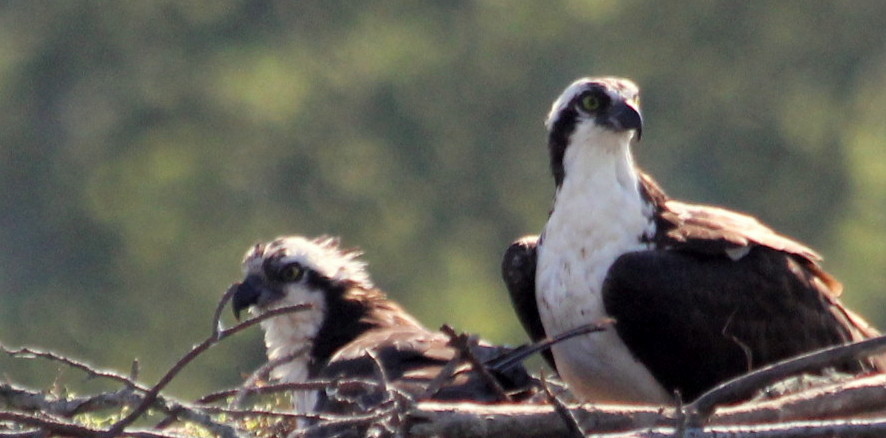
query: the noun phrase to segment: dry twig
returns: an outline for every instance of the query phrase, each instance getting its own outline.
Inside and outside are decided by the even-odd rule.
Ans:
[[[182,369],[204,352],[224,339],[235,334],[264,320],[284,314],[307,310],[312,306],[305,304],[300,304],[271,310],[227,329],[222,329],[218,320],[214,321],[212,334],[202,342],[194,347],[173,365],[159,381],[145,393],[144,399],[129,414],[112,425],[103,435],[110,438],[121,434],[123,430],[134,422],[146,412],[157,398],[161,390],[167,386],[178,374]],[[227,301],[223,298],[216,311],[215,318],[220,318],[220,310]],[[231,293],[230,289],[224,296],[229,297]]]
[[[809,371],[816,371],[849,358],[855,358],[873,355],[886,349],[886,335],[850,344],[827,348],[802,355],[764,367],[726,382],[708,391],[686,406],[688,426],[693,427],[700,427],[712,413],[717,406],[730,403],[740,399],[752,392],[796,374]]]
[[[182,403],[160,393],[180,371],[202,353],[227,338],[266,319],[307,308],[303,305],[276,309],[226,329],[218,321],[231,293],[227,292],[216,309],[211,335],[178,360],[153,387],[137,382],[138,367],[135,361],[129,375],[97,368],[80,361],[53,352],[30,348],[10,348],[0,345],[0,349],[15,358],[49,360],[122,385],[120,390],[89,396],[63,397],[0,383],[0,438],[125,436],[151,438],[179,438],[173,433],[161,429],[177,420],[198,424],[220,437],[233,438],[242,436],[239,420],[246,418],[309,419],[316,424],[296,433],[303,436],[337,430],[368,430],[381,436],[519,438],[531,436],[576,437],[588,431],[602,438],[650,438],[680,436],[700,438],[762,438],[863,437],[886,436],[886,418],[851,418],[886,411],[886,375],[867,376],[808,389],[772,399],[754,400],[715,410],[749,392],[804,371],[816,370],[849,358],[867,356],[886,349],[886,337],[815,352],[767,367],[719,386],[685,406],[686,421],[680,421],[674,409],[646,406],[567,405],[544,384],[550,405],[509,404],[497,405],[418,403],[393,385],[375,356],[376,379],[344,379],[256,387],[255,382],[266,379],[270,371],[280,363],[272,362],[256,370],[242,387],[206,395],[193,404]],[[278,393],[282,391],[328,389],[338,393],[337,389],[358,387],[383,394],[382,401],[350,415],[303,414],[237,406],[248,395]],[[447,331],[457,351],[456,358],[441,370],[438,386],[450,378],[461,360],[470,361],[474,370],[482,373],[490,364],[478,361],[471,349],[475,339]],[[133,406],[132,412],[106,429],[72,422],[75,415]],[[132,423],[143,416],[148,408],[155,408],[168,417],[152,430],[133,429]],[[207,405],[234,397],[236,408]],[[595,331],[605,324],[580,330]]]
[[[471,369],[477,373],[488,388],[494,392],[498,401],[510,401],[511,399],[499,382],[489,371],[487,367],[474,355],[472,348],[478,343],[475,337],[465,334],[459,334],[451,327],[447,325],[443,325],[440,330],[450,338],[449,344],[458,352],[457,356],[468,361],[471,365]]]

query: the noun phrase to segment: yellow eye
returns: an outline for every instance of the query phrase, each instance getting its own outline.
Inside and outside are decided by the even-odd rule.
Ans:
[[[284,282],[295,282],[300,281],[304,274],[304,268],[300,264],[296,263],[292,263],[283,267],[280,271],[279,275],[280,279]]]
[[[583,110],[588,112],[592,112],[598,110],[602,105],[602,99],[598,95],[592,94],[587,94],[581,98],[580,102]]]

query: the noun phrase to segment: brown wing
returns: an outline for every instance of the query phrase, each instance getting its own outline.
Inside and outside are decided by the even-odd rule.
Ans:
[[[354,378],[378,381],[380,365],[390,386],[415,398],[424,396],[430,384],[443,372],[445,367],[456,355],[455,349],[449,345],[449,338],[440,332],[433,332],[415,326],[381,328],[365,332],[353,341],[339,350],[321,370],[317,378],[321,379]],[[468,362],[462,359],[449,379],[445,380],[439,390],[430,395],[431,400],[451,401],[498,402],[498,395],[479,374],[473,371]],[[338,390],[333,397],[329,392],[321,392],[316,408],[317,412],[338,413],[357,413],[384,401],[387,396],[383,389],[367,387],[352,387]],[[523,366],[517,365],[500,374],[493,374],[506,391],[527,391],[533,380]],[[481,343],[472,349],[476,357],[482,361],[502,354],[507,348]]]
[[[522,326],[534,343],[547,338],[538,310],[536,298],[536,285],[535,278],[536,272],[538,236],[523,236],[511,244],[506,251],[503,257],[501,269],[502,278],[508,290],[512,305]],[[550,350],[545,350],[541,354],[550,367],[556,371],[556,367]]]
[[[823,292],[834,298],[842,293],[842,284],[820,267],[819,263],[822,259],[818,253],[799,242],[777,232],[751,216],[718,207],[685,203],[668,198],[653,179],[649,176],[641,173],[641,184],[644,192],[656,207],[658,213],[656,223],[657,231],[653,241],[658,248],[667,248],[716,255],[727,255],[736,259],[755,246],[763,246],[789,254],[818,280],[822,283]]]
[[[777,232],[750,216],[716,207],[690,204],[669,199],[649,175],[641,174],[641,182],[644,193],[652,202],[657,210],[656,235],[651,239],[657,248],[689,254],[703,254],[730,257],[733,263],[717,262],[724,271],[744,269],[752,264],[739,263],[756,248],[765,249],[771,265],[778,267],[764,272],[757,269],[748,269],[745,275],[766,279],[768,294],[758,299],[789,304],[791,294],[796,300],[804,297],[809,300],[808,305],[822,313],[818,318],[836,325],[832,330],[845,333],[845,341],[857,341],[880,334],[860,317],[844,307],[837,298],[843,290],[840,282],[823,270],[819,264],[821,256],[807,246]],[[734,285],[718,285],[712,280],[708,280],[707,289],[734,290]],[[886,362],[881,358],[874,358],[872,362],[880,369],[886,369]],[[778,280],[778,276],[790,279],[790,287],[782,280]],[[812,342],[809,347],[825,347]],[[796,288],[793,293],[785,289]]]
[[[625,344],[668,391],[679,390],[686,400],[691,400],[717,384],[757,368],[813,350],[848,343],[865,337],[862,327],[836,302],[817,286],[811,274],[805,273],[790,255],[762,246],[757,246],[739,260],[684,251],[657,249],[627,253],[618,258],[608,272],[603,289],[603,301],[608,314],[614,318],[616,332]],[[848,360],[834,365],[837,370],[853,374],[882,369],[876,361]]]

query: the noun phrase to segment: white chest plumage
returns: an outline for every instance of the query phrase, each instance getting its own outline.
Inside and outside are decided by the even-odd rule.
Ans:
[[[298,286],[290,286],[287,295],[275,307],[303,304],[309,304],[313,307],[309,310],[282,315],[263,321],[261,325],[265,332],[265,341],[268,359],[273,361],[289,357],[292,359],[276,367],[271,373],[271,377],[283,383],[302,383],[308,380],[309,351],[313,344],[313,340],[322,324],[325,311],[325,304],[320,293],[310,291]],[[296,412],[308,413],[313,411],[317,400],[317,391],[294,391],[291,399]]]
[[[568,149],[564,158],[566,176],[557,193],[553,211],[546,225],[538,253],[538,265],[536,277],[538,307],[546,333],[553,335],[607,317],[601,294],[602,285],[610,265],[623,253],[647,248],[640,240],[641,235],[655,232],[646,212],[649,207],[639,194],[637,175],[626,145],[619,144],[616,137],[611,135],[613,144],[588,146],[578,144]],[[668,402],[669,395],[633,356],[614,331],[610,329],[605,332],[587,335],[555,345],[552,350],[560,375],[580,398],[590,401],[615,402]],[[606,138],[606,133],[584,132],[580,129],[574,135],[593,135]]]

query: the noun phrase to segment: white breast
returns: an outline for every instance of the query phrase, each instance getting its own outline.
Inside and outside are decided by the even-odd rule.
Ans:
[[[261,322],[261,326],[265,332],[265,341],[268,359],[272,361],[291,356],[292,360],[276,367],[271,373],[271,377],[283,383],[302,383],[308,380],[309,351],[314,339],[322,324],[325,313],[325,303],[320,292],[308,290],[299,285],[288,286],[285,297],[273,306],[274,308],[308,303],[312,306],[309,310],[281,315]],[[294,391],[291,399],[296,412],[305,413],[313,412],[317,399],[316,391]]]
[[[537,294],[540,315],[547,334],[552,335],[608,317],[602,303],[601,290],[608,268],[621,254],[647,248],[638,238],[649,230],[650,222],[643,213],[648,207],[639,194],[636,174],[629,153],[616,145],[610,148],[575,144],[565,152],[566,177],[558,191],[553,211],[545,227],[542,243],[538,249]],[[560,374],[575,394],[586,401],[620,402],[669,402],[671,398],[649,373],[632,355],[613,329],[604,332],[590,334],[555,345],[552,350]]]

